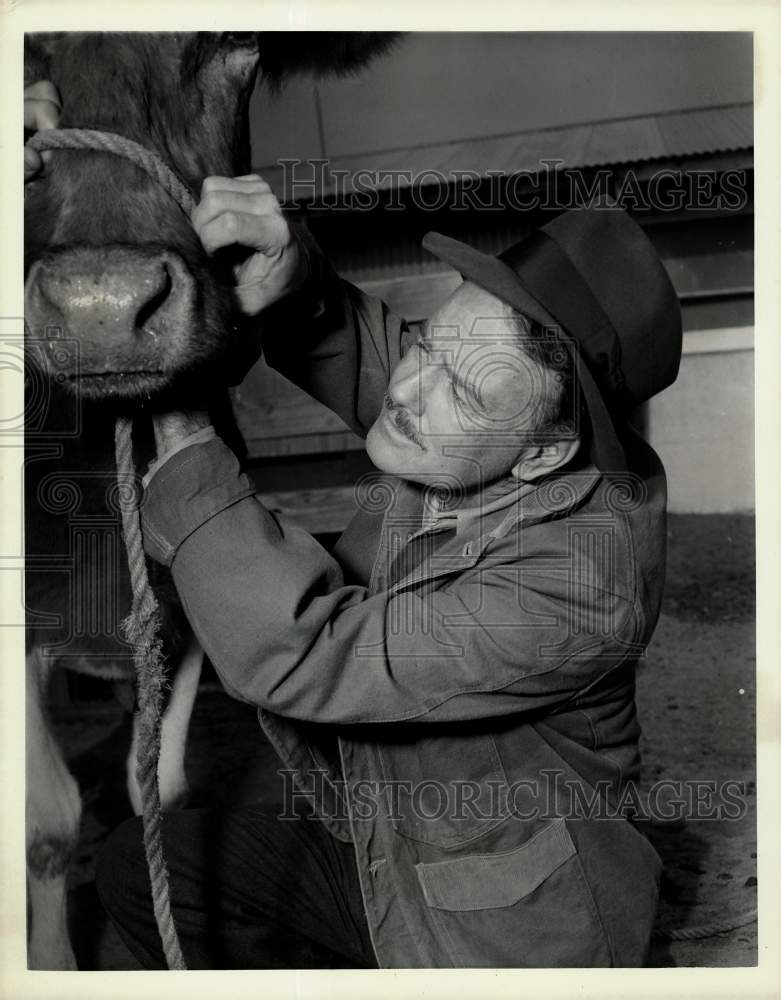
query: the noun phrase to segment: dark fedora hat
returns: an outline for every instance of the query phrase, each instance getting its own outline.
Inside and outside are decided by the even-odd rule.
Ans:
[[[576,375],[590,417],[592,434],[591,459],[604,473],[626,469],[626,458],[615,426],[623,427],[628,412],[674,382],[680,363],[682,336],[680,307],[672,283],[649,239],[624,210],[605,200],[563,213],[496,257],[432,231],[423,238],[423,247],[461,273],[463,278],[490,292],[532,320],[557,331],[573,356]]]

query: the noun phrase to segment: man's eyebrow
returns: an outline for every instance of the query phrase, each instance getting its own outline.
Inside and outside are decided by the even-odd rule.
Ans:
[[[463,391],[477,398],[478,394],[476,387],[471,383],[466,381],[460,377],[453,366],[444,356],[453,352],[442,349],[435,366],[443,369],[455,385]],[[429,356],[437,345],[431,343],[430,336],[427,343],[425,338],[430,334],[430,320],[422,320],[418,343],[422,350]]]
[[[424,348],[430,351],[438,346],[438,340],[446,343],[452,343],[454,339],[458,341],[458,335],[454,338],[452,334],[448,335],[446,331],[452,331],[454,327],[450,324],[440,324],[432,326],[430,317],[421,321],[420,326],[420,339],[425,341]],[[445,331],[443,336],[440,331]]]

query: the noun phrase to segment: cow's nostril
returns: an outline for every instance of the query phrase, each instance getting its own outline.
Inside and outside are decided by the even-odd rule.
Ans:
[[[78,340],[81,370],[95,372],[166,368],[176,353],[175,341],[178,336],[184,337],[189,326],[188,318],[196,292],[194,280],[184,261],[174,252],[154,250],[144,252],[122,247],[96,248],[62,249],[31,269],[26,287],[26,316],[33,337],[49,340],[49,328],[58,328],[59,336]]]
[[[162,281],[160,287],[138,310],[135,320],[135,326],[136,330],[142,330],[168,300],[173,288],[173,282],[171,274],[167,266],[163,263],[162,270]]]

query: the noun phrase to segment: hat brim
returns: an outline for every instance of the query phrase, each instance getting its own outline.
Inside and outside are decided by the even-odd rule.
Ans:
[[[423,238],[422,247],[458,271],[464,279],[470,281],[504,301],[520,312],[544,326],[561,326],[557,321],[523,284],[520,276],[498,257],[484,253],[454,239],[435,232],[429,232]]]
[[[604,398],[573,336],[523,284],[522,277],[499,258],[477,250],[450,237],[430,231],[423,238],[422,247],[459,272],[463,278],[492,294],[532,320],[547,328],[556,330],[572,357],[577,380],[582,392],[591,424],[590,458],[596,467],[606,473],[624,473],[627,468],[626,456]]]

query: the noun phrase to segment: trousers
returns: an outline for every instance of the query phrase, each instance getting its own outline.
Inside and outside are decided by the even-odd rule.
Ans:
[[[332,837],[320,822],[303,814],[297,819],[280,819],[273,807],[257,805],[223,811],[192,809],[165,814],[163,821],[163,840],[170,881],[172,910],[185,960],[189,969],[377,968],[364,912],[353,847]],[[128,948],[145,968],[163,970],[166,966],[153,912],[149,876],[145,859],[140,817],[123,822],[107,839],[98,855],[96,878],[98,896]]]

